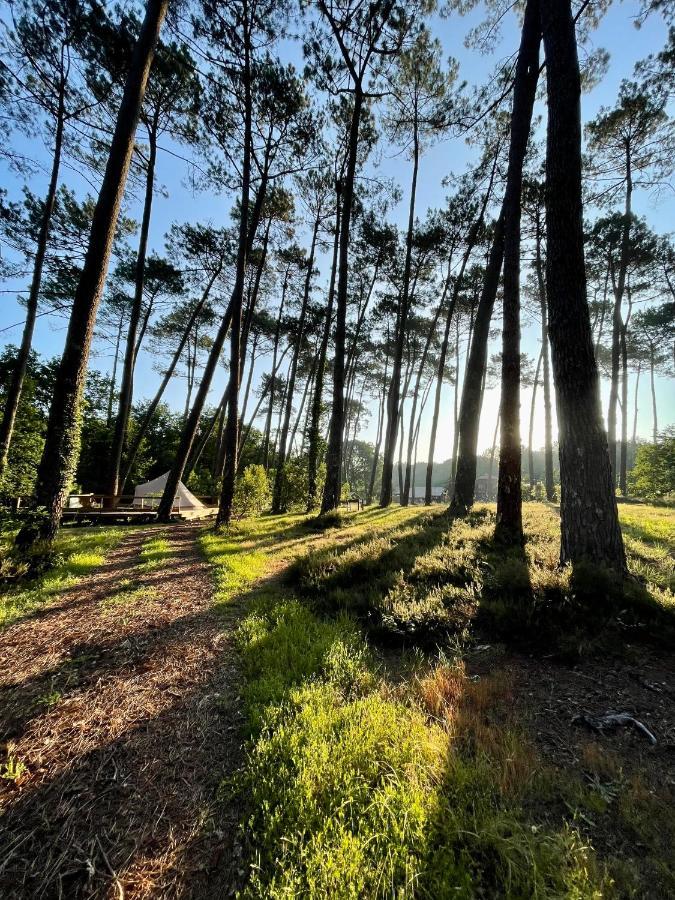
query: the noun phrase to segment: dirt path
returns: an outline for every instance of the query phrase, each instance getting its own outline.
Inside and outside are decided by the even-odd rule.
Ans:
[[[0,729],[12,755],[28,768],[17,782],[0,781],[0,896],[5,897],[228,897],[237,881],[239,850],[236,837],[236,813],[215,798],[219,783],[240,761],[237,662],[231,646],[236,610],[223,617],[212,608],[213,585],[196,543],[200,527],[186,524],[166,531],[171,556],[153,569],[139,565],[139,550],[156,529],[130,533],[99,571],[85,578],[50,605],[8,628],[0,637]]]

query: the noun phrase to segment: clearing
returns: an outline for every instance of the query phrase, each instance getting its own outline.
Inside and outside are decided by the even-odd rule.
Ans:
[[[505,551],[490,542],[495,510],[482,505],[465,521],[449,521],[441,507],[373,510],[339,516],[321,530],[304,516],[265,516],[219,534],[195,525],[108,532],[105,563],[74,581],[72,547],[65,549],[63,590],[54,590],[58,572],[37,583],[19,603],[15,589],[3,599],[14,620],[2,634],[2,721],[5,744],[0,792],[0,885],[4,897],[223,897],[240,890],[250,897],[607,897],[665,898],[675,895],[673,796],[675,789],[675,675],[672,656],[675,511],[635,504],[620,507],[631,568],[640,579],[625,592],[590,572],[558,571],[556,509],[532,502],[524,507],[528,541],[523,551]],[[656,744],[634,723],[598,729],[596,719],[612,712],[627,713],[654,735]]]

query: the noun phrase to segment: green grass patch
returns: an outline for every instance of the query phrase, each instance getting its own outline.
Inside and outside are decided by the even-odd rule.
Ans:
[[[525,810],[537,764],[510,730],[485,727],[488,693],[469,690],[470,680],[442,666],[406,689],[389,686],[378,669],[356,620],[342,608],[305,603],[283,579],[252,592],[237,636],[245,673],[244,698],[250,736],[246,768],[239,779],[223,785],[223,796],[237,793],[250,811],[244,828],[252,845],[252,874],[244,893],[251,897],[365,898],[404,897],[601,897],[602,880],[595,871],[592,853],[571,821],[561,821],[554,827],[532,820]],[[255,524],[221,535],[206,535],[201,546],[216,569],[219,602],[227,602],[267,568],[296,553],[294,524],[278,518],[276,547],[271,540],[263,551]],[[328,549],[318,549],[329,579],[338,569],[345,574],[356,564],[355,591],[368,592],[362,581],[366,561],[352,555],[349,563]],[[383,528],[400,526],[429,552],[436,546],[436,536],[418,532],[420,513],[383,515]],[[373,540],[362,532],[372,530],[364,515],[335,534],[345,554]],[[447,698],[466,694],[473,697],[471,709],[460,722]],[[385,542],[382,556],[393,549]],[[238,547],[240,563],[233,567]]]
[[[118,545],[125,533],[124,528],[62,528],[56,540],[54,547],[56,565],[44,574],[32,579],[21,580],[16,584],[0,590],[0,627],[5,626],[39,608],[65,590],[75,585],[80,578],[102,565],[108,553]]]
[[[106,608],[123,607],[132,606],[142,601],[152,600],[156,595],[156,591],[153,587],[142,584],[138,579],[122,579],[118,584],[118,588],[114,593],[110,594],[101,601],[101,607]]]
[[[169,542],[166,538],[165,533],[161,533],[143,543],[139,556],[140,558],[139,571],[148,572],[156,570],[161,568],[167,560],[173,556],[173,551]]]

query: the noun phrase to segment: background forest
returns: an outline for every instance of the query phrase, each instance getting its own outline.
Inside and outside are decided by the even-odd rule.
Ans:
[[[237,285],[244,131],[250,129],[248,264],[242,276],[238,471],[259,463],[269,475],[275,509],[308,509],[322,497],[325,454],[338,393],[342,448],[339,492],[406,503],[451,496],[458,455],[459,417],[473,342],[485,346],[480,389],[476,494],[495,498],[500,454],[500,391],[503,381],[502,287],[498,288],[486,323],[482,307],[507,170],[518,17],[501,3],[464,10],[420,4],[402,22],[393,6],[384,33],[368,55],[362,35],[351,49],[332,38],[348,5],[253,4],[249,65],[251,104],[246,124],[243,46],[233,35],[237,13],[224,4],[176,7],[163,31],[148,82],[95,330],[81,413],[81,448],[72,481],[77,491],[122,495],[173,467],[196,494],[218,497],[227,454],[229,300]],[[4,410],[0,463],[4,498],[34,494],[60,348],[83,264],[98,191],[142,8],[73,2],[6,3],[3,15],[2,66],[4,185],[0,218],[3,286],[0,396]],[[577,12],[583,82],[585,255],[593,342],[602,381],[603,407],[619,493],[654,498],[672,493],[675,252],[671,235],[673,132],[670,110],[674,32],[643,11],[584,4]],[[556,416],[547,336],[545,210],[541,83],[523,175],[521,345],[516,377],[522,392],[519,417],[524,497],[554,497],[559,481]],[[345,184],[355,139],[346,260],[338,253]],[[630,28],[649,53],[634,61],[616,33]],[[363,66],[356,92],[349,59]]]

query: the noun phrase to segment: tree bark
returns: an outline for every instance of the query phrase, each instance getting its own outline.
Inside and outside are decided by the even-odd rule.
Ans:
[[[346,319],[348,296],[349,241],[359,138],[359,129],[363,98],[361,86],[357,85],[354,95],[354,105],[350,127],[348,157],[342,197],[338,275],[336,299],[335,353],[333,369],[333,399],[326,457],[326,477],[321,508],[322,513],[339,507],[341,492],[342,439],[344,426],[344,391]]]
[[[632,442],[633,449],[636,445],[637,435],[638,404],[638,394],[641,370],[642,361],[639,358],[636,376],[634,398],[634,415],[633,419]]]
[[[520,396],[520,271],[521,233],[521,202],[523,167],[530,132],[533,106],[539,70],[539,48],[541,40],[541,29],[538,0],[527,0],[515,77],[508,167],[504,203],[503,314],[501,383],[501,431],[495,536],[506,543],[518,544],[523,542],[521,474]]]
[[[552,425],[550,367],[548,325],[548,317],[545,280],[541,252],[541,231],[540,210],[538,206],[536,216],[535,261],[541,317],[541,329],[545,426],[545,489],[546,499],[550,502],[554,501],[555,493],[553,470]]]
[[[80,407],[96,315],[105,280],[120,208],[134,145],[134,138],[156,45],[169,0],[148,0],[144,19],[134,51],[126,81],[101,188],[93,215],[88,247],[83,268],[75,295],[63,355],[58,369],[42,458],[38,471],[37,488],[38,502],[47,509],[47,517],[40,530],[41,537],[51,541],[56,535],[78,456],[81,432]],[[32,540],[37,536],[23,532],[23,539]]]
[[[658,439],[658,424],[657,407],[655,387],[655,347],[652,343],[650,346],[650,381],[652,402],[653,422],[653,442],[656,446]]]
[[[413,168],[407,232],[406,237],[406,250],[403,275],[401,298],[397,323],[392,372],[387,403],[387,424],[384,449],[380,506],[385,508],[392,502],[392,484],[393,462],[397,438],[397,432],[400,415],[400,391],[401,371],[408,316],[411,266],[417,181],[419,164],[419,143],[417,129],[415,125],[413,140]],[[403,500],[403,491],[399,497]]]
[[[232,300],[232,320],[230,330],[230,390],[225,429],[225,445],[226,451],[220,502],[216,522],[217,526],[229,525],[232,516],[238,458],[239,424],[238,404],[241,373],[241,340],[242,310],[245,278],[248,259],[248,231],[251,167],[252,120],[251,49],[251,39],[248,0],[242,0],[243,11],[242,16],[244,60],[243,66],[244,108],[244,135],[239,241],[235,283]]]
[[[319,434],[327,353],[330,336],[338,263],[339,245],[341,229],[341,184],[339,179],[336,183],[336,220],[332,262],[325,322],[318,356],[316,377],[312,401],[310,425],[308,431],[308,487],[307,512],[311,511],[316,507],[318,500],[317,494],[318,488],[317,484],[319,461]]]
[[[42,275],[49,237],[49,232],[57,191],[62,152],[65,117],[65,84],[62,80],[60,86],[56,122],[55,141],[49,185],[45,198],[37,240],[31,283],[26,308],[26,318],[15,365],[9,383],[2,421],[0,425],[0,488],[6,471],[15,422],[29,360],[37,314]]]
[[[548,111],[546,175],[547,290],[552,358],[557,397],[561,482],[561,562],[575,564],[585,560],[624,572],[626,563],[600,402],[598,373],[594,354],[586,289],[582,201],[580,79],[575,30],[570,0],[548,0],[542,6],[542,27],[546,56]]]

